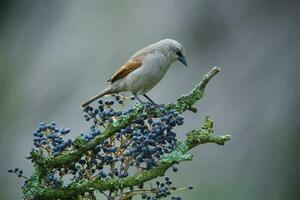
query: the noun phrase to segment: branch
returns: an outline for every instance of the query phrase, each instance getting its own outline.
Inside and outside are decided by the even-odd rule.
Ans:
[[[152,169],[142,171],[141,173],[124,178],[103,180],[96,178],[89,180],[84,179],[79,181],[76,181],[62,188],[53,188],[49,189],[41,183],[49,170],[57,168],[61,168],[65,165],[78,161],[89,151],[94,149],[97,145],[102,143],[108,138],[112,136],[117,132],[133,123],[137,118],[146,120],[149,116],[154,117],[160,117],[165,114],[159,109],[153,112],[146,109],[141,104],[136,104],[132,111],[126,115],[123,115],[111,123],[109,123],[101,135],[96,136],[91,142],[85,142],[78,137],[75,141],[79,144],[77,148],[71,152],[53,157],[44,157],[39,151],[32,151],[31,154],[32,160],[35,165],[35,171],[31,178],[23,189],[24,194],[35,199],[73,199],[87,192],[92,192],[96,190],[101,192],[118,188],[125,188],[138,185],[163,175],[173,165],[188,160],[192,160],[192,156],[187,154],[188,150],[205,143],[214,143],[222,146],[226,141],[230,140],[230,135],[218,136],[212,135],[213,131],[213,122],[207,117],[204,124],[200,130],[193,130],[188,132],[185,140],[177,143],[176,148],[170,153],[165,155]],[[166,110],[175,110],[179,113],[189,110],[195,111],[194,104],[203,97],[205,89],[210,79],[214,77],[220,70],[219,68],[215,67],[209,71],[190,93],[179,98],[174,104],[170,104],[166,106]]]
[[[73,161],[77,161],[88,151],[94,149],[97,145],[102,143],[106,139],[113,135],[118,131],[128,126],[132,121],[138,117],[146,119],[148,115],[142,106],[136,105],[131,113],[125,116],[121,117],[114,122],[109,124],[104,132],[100,135],[96,137],[90,142],[84,144],[79,148],[70,153],[53,157],[46,158],[36,152],[31,152],[32,159],[35,164],[41,169],[51,169],[64,166],[63,165],[71,163]],[[196,85],[194,89],[190,93],[179,98],[175,104],[170,104],[166,106],[168,110],[174,109],[181,113],[187,110],[191,110],[196,111],[193,107],[194,104],[203,97],[206,86],[210,79],[214,77],[221,69],[214,67],[205,75],[203,77],[202,81]],[[159,117],[163,115],[158,109],[155,117]]]
[[[192,160],[192,156],[187,154],[188,150],[189,150],[201,144],[208,143],[214,143],[220,145],[224,145],[225,142],[230,140],[232,136],[228,135],[218,136],[212,135],[213,131],[213,124],[211,120],[207,117],[202,128],[198,130],[193,130],[187,133],[186,139],[182,142],[179,142],[174,150],[170,153],[164,156],[164,158],[157,165],[157,166],[149,170],[146,170],[137,175],[136,175],[121,179],[105,180],[101,180],[97,178],[90,180],[85,180],[77,182],[71,183],[68,187],[64,188],[54,189],[48,189],[41,192],[39,198],[44,199],[70,199],[83,193],[96,190],[101,192],[117,188],[124,188],[132,186],[136,186],[145,182],[164,175],[167,170],[175,164],[188,160]]]

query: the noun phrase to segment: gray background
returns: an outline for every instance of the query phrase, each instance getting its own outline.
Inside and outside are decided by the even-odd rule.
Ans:
[[[198,105],[199,114],[185,113],[185,126],[177,130],[181,138],[187,130],[200,127],[205,116],[210,115],[215,122],[216,134],[227,133],[234,137],[226,146],[202,145],[193,150],[194,162],[181,163],[179,173],[171,175],[179,186],[194,184],[195,190],[181,193],[184,199],[236,200],[299,199],[299,173],[299,99],[300,26],[299,5],[296,1],[240,0],[214,1],[210,0],[180,1],[13,1],[6,0],[0,4],[0,132],[0,177],[1,185],[0,189],[1,199],[20,199],[22,181],[7,173],[7,168],[19,166],[29,175],[32,168],[30,162],[23,158],[32,146],[32,132],[41,120],[56,121],[60,127],[71,127],[73,138],[89,126],[83,119],[83,115],[79,106],[82,101],[101,90],[105,87],[107,78],[136,51],[149,44],[165,38],[175,39],[184,45],[189,63],[188,69],[178,63],[172,66],[160,84],[148,94],[160,103],[172,102],[180,95],[189,91],[213,65],[221,66],[222,70],[208,86],[205,98]]]

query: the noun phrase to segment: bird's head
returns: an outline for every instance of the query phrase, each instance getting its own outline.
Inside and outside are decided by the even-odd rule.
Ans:
[[[172,64],[172,62],[174,62],[179,61],[185,65],[186,66],[188,65],[187,62],[185,55],[185,52],[182,45],[178,42],[174,40],[170,39],[164,39],[154,44],[157,45],[157,49],[162,53],[165,54]]]

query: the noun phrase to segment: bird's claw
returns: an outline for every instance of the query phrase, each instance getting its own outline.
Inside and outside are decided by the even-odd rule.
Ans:
[[[165,109],[166,107],[166,105],[164,104],[155,104],[156,107],[157,105],[157,107]]]
[[[162,111],[167,107],[163,104],[159,104],[161,105],[155,103],[149,102],[139,102],[139,104],[145,108],[152,110],[159,109]]]

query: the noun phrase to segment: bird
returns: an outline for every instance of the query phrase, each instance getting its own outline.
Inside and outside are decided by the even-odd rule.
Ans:
[[[114,94],[122,92],[131,92],[134,97],[142,104],[147,103],[140,99],[138,95],[143,95],[151,104],[157,105],[147,94],[153,87],[157,85],[166,73],[172,63],[179,61],[184,65],[188,66],[183,46],[178,42],[172,39],[164,39],[147,46],[133,54],[131,58],[114,73],[111,78],[106,81],[111,83],[110,85],[97,95],[84,102],[81,106],[83,108],[87,107],[91,103],[96,100],[106,95],[110,94]]]

